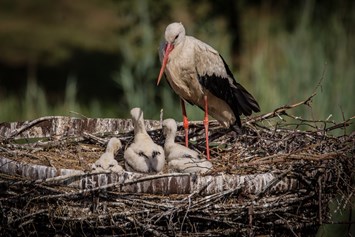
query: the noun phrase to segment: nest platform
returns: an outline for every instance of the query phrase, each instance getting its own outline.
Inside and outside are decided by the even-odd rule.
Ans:
[[[170,173],[166,169],[158,174],[151,175],[128,172],[118,173],[90,173],[90,166],[104,151],[107,141],[112,137],[120,138],[124,147],[115,157],[123,167],[123,151],[133,139],[131,119],[96,119],[52,116],[39,118],[31,121],[0,124],[0,231],[3,236],[23,235],[28,236],[40,235],[59,236],[65,235],[88,236],[116,235],[123,236],[303,236],[314,236],[319,226],[330,221],[328,202],[336,195],[342,195],[344,203],[348,202],[354,190],[350,179],[354,170],[355,140],[354,133],[332,136],[330,132],[336,130],[346,130],[352,119],[339,124],[327,121],[306,121],[285,113],[290,107],[283,107],[265,115],[244,120],[243,134],[239,135],[222,128],[215,122],[210,122],[210,145],[213,169],[204,174]],[[202,122],[192,122],[190,128],[191,148],[204,153],[204,130]],[[160,121],[145,120],[147,130],[156,143],[163,144]],[[183,127],[178,123],[178,140],[183,141]]]

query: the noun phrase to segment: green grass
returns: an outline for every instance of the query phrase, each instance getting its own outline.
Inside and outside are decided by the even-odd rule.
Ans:
[[[355,70],[353,66],[355,62],[354,36],[347,34],[346,30],[335,17],[330,20],[331,24],[319,29],[312,25],[307,10],[293,31],[287,31],[280,25],[273,25],[272,16],[268,15],[260,21],[252,21],[252,16],[245,18],[245,42],[248,42],[243,65],[240,72],[242,78],[246,80],[247,87],[252,88],[260,102],[263,112],[271,111],[281,105],[294,103],[305,99],[312,94],[321,80],[321,84],[317,91],[317,95],[313,100],[311,108],[305,106],[291,112],[303,118],[324,120],[328,118],[338,122],[355,115],[355,110],[353,105],[355,85]],[[261,29],[251,32],[247,30],[251,28]],[[254,49],[251,45],[255,45]]]

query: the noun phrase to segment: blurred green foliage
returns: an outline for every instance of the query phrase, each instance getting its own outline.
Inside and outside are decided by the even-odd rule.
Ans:
[[[75,52],[74,49],[79,48],[90,50],[102,50],[111,51],[118,47],[117,42],[120,36],[116,34],[117,29],[121,26],[119,18],[115,9],[116,5],[109,1],[72,1],[60,0],[55,2],[43,0],[32,1],[12,0],[4,0],[0,2],[0,49],[1,53],[0,57],[2,61],[8,64],[27,64],[34,61],[40,64],[46,64],[50,63],[54,64],[67,59]]]
[[[347,236],[353,236],[355,232],[355,223],[354,225],[355,217],[355,210],[354,205],[355,201],[355,197],[346,195],[338,194],[334,199],[329,202],[330,214],[329,212],[330,217],[330,221],[337,224],[325,224],[321,226],[318,230],[316,237],[320,237]]]
[[[188,33],[210,44],[220,52],[229,64],[236,77],[258,100],[264,113],[271,111],[276,107],[297,102],[310,96],[322,76],[323,81],[311,108],[305,107],[292,112],[304,118],[341,120],[355,115],[353,92],[355,88],[355,32],[354,28],[355,8],[351,1],[309,1],[294,3],[282,1],[229,1],[218,2],[205,0],[193,1],[150,1],[146,0],[118,1],[81,0],[75,1],[59,0],[54,2],[42,0],[37,1],[5,0],[0,3],[0,121],[13,121],[29,119],[46,115],[74,115],[70,111],[90,117],[128,117],[130,108],[137,106],[142,107],[147,118],[157,119],[162,108],[165,116],[181,120],[179,100],[164,81],[157,88],[156,80],[160,67],[157,50],[167,24],[173,21],[183,21]],[[187,106],[190,119],[202,120],[202,113],[197,107]]]

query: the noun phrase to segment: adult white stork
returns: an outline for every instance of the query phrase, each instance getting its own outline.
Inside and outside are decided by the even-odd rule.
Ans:
[[[252,95],[240,84],[234,78],[232,73],[224,60],[218,52],[210,46],[203,42],[191,36],[186,36],[184,26],[180,23],[172,23],[167,26],[165,33],[165,41],[160,47],[159,54],[162,64],[157,83],[158,86],[164,71],[169,84],[176,93],[180,96],[183,116],[183,123],[185,130],[185,142],[188,147],[188,119],[186,113],[184,100],[198,106],[205,111],[204,121],[206,141],[206,147],[207,159],[210,159],[208,139],[208,115],[210,115],[220,122],[223,126],[231,128],[239,132],[241,125],[241,121],[239,116],[243,114],[247,116],[251,115],[253,111],[258,113],[260,110],[259,105]]]

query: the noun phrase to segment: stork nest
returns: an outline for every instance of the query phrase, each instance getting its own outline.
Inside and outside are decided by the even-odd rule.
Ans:
[[[245,120],[242,134],[236,134],[220,127],[216,122],[210,122],[210,146],[213,169],[205,174],[169,174],[165,169],[162,174],[136,176],[126,173],[122,175],[105,173],[97,175],[106,178],[104,184],[95,176],[96,184],[87,181],[95,175],[89,173],[90,166],[104,152],[106,141],[113,136],[120,138],[125,148],[133,139],[131,120],[98,120],[115,126],[100,132],[88,129],[92,120],[84,119],[77,120],[86,123],[87,127],[78,122],[75,126],[63,128],[66,132],[59,134],[49,128],[54,119],[64,120],[69,118],[47,117],[16,124],[4,123],[0,124],[0,203],[0,231],[3,236],[23,235],[27,236],[38,235],[117,235],[134,236],[138,235],[157,236],[256,236],[260,235],[279,236],[314,235],[321,224],[330,223],[331,217],[327,203],[337,194],[340,199],[339,208],[350,202],[353,191],[351,176],[354,172],[355,138],[354,133],[347,135],[346,130],[354,117],[341,123],[305,120],[292,116],[289,111],[298,106],[309,105],[312,97],[294,105],[281,107],[270,113]],[[205,148],[203,123],[194,121],[190,128],[191,147],[203,154]],[[163,145],[164,139],[161,133],[160,122],[145,120],[149,133],[155,142]],[[165,183],[155,181],[175,178],[195,184],[199,179],[200,185],[186,187],[180,187],[178,182],[172,190],[162,189]],[[48,167],[46,173],[54,169],[57,173],[51,176],[43,176],[33,171],[37,167]],[[82,171],[61,176],[58,171],[66,169]],[[183,128],[179,123],[177,140],[183,140]],[[123,148],[115,157],[123,165]],[[329,135],[333,131],[344,131],[343,135]],[[146,190],[136,186],[142,183],[149,186]],[[39,130],[46,137],[36,138]],[[33,173],[24,172],[31,165]],[[260,181],[252,181],[260,176]]]

